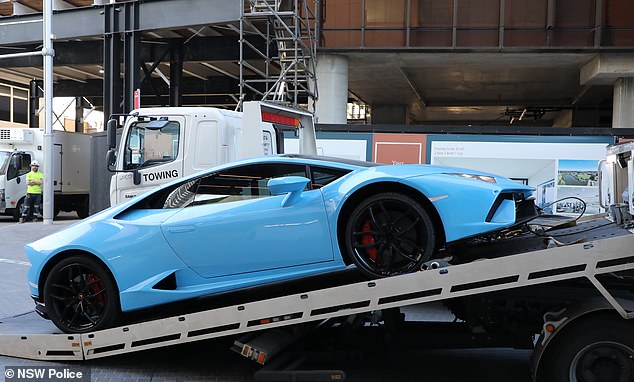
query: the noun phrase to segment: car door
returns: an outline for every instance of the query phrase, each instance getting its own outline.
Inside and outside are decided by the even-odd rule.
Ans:
[[[171,247],[188,266],[203,277],[215,277],[278,269],[284,271],[293,267],[334,260],[323,198],[319,190],[307,189],[289,205],[281,206],[286,195],[270,195],[266,185],[270,178],[293,175],[306,176],[306,166],[299,164],[272,164],[268,163],[236,167],[199,179],[194,187],[186,184],[189,190],[196,190],[192,202],[165,222],[162,227],[165,236]],[[175,199],[185,197],[189,193],[176,190]]]

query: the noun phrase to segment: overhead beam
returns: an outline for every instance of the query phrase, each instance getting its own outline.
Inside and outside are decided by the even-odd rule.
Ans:
[[[196,37],[185,43],[180,39],[172,39],[154,40],[150,43],[146,43],[142,40],[138,47],[141,62],[153,62],[172,46],[182,44],[183,52],[183,62],[228,61],[238,61],[240,57],[238,40],[238,36],[217,36],[213,37]],[[55,42],[54,66],[81,65],[101,65],[103,61],[103,40],[87,41]],[[42,56],[31,56],[19,58],[8,58],[0,61],[0,67],[29,67],[42,66]],[[244,38],[249,40],[252,45],[264,47],[265,42],[258,36],[249,36]],[[261,59],[257,54],[249,51],[244,52],[244,59]],[[15,48],[8,49],[0,47],[0,54],[11,53],[17,53]],[[37,45],[25,45],[23,51],[37,51]]]
[[[199,25],[225,24],[235,22],[240,19],[242,2],[221,0],[165,0],[152,2],[139,2],[139,31],[186,28]],[[95,36],[101,36],[105,33],[104,22],[104,7],[111,6],[107,4],[75,9],[61,10],[55,13],[52,20],[53,32],[57,40]],[[19,17],[8,17],[0,19],[0,45],[9,45],[42,42],[42,13],[23,15]],[[118,24],[121,28],[112,32],[122,33],[131,31],[125,30],[125,23],[123,19]]]
[[[220,77],[211,77],[206,81],[201,81],[200,79],[192,77],[183,77],[180,84],[182,94],[184,96],[196,94],[198,95],[211,94],[230,94],[239,92],[238,81],[230,78]],[[54,86],[54,94],[58,97],[73,97],[77,96],[94,97],[102,97],[103,80],[89,79],[82,83],[69,80],[58,80]],[[152,95],[157,92],[162,95],[169,96],[169,88],[161,78],[152,78],[145,80],[141,86],[141,93],[147,95]]]
[[[632,68],[634,65],[634,54],[626,53],[603,53],[598,55],[593,59],[582,67],[580,71],[580,85],[612,85],[619,77],[632,77]]]

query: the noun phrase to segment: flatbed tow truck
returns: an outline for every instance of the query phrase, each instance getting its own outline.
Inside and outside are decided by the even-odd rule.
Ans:
[[[459,320],[447,323],[448,332],[462,330],[473,339],[480,339],[478,346],[505,346],[533,349],[532,366],[533,379],[540,382],[559,381],[634,381],[634,282],[634,232],[627,204],[620,197],[632,176],[632,153],[634,143],[609,148],[607,165],[610,181],[609,194],[614,203],[609,214],[556,223],[551,219],[531,223],[532,228],[543,227],[540,232],[519,233],[505,238],[482,240],[452,249],[450,253],[460,264],[449,258],[426,262],[426,269],[419,272],[373,280],[363,280],[356,277],[340,277],[324,282],[296,282],[266,294],[239,293],[207,304],[199,304],[199,310],[171,316],[146,318],[123,326],[85,334],[62,334],[49,322],[30,313],[0,322],[0,355],[39,360],[87,360],[225,336],[236,337],[235,350],[264,365],[309,331],[338,330],[353,322],[358,330],[381,327],[384,340],[421,347],[436,334],[405,320],[400,307],[440,301],[449,308]],[[308,380],[344,380],[346,374],[342,370],[310,371]],[[302,371],[284,369],[279,380],[302,380]],[[260,380],[274,380],[278,374],[260,374]]]

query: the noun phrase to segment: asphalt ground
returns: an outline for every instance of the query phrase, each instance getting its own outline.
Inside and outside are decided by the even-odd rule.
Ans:
[[[462,382],[466,381],[507,382],[530,382],[530,351],[503,348],[481,349],[427,349],[422,343],[419,349],[415,344],[402,349],[388,348],[379,343],[374,343],[360,340],[357,347],[350,348],[352,340],[347,338],[345,347],[336,340],[329,341],[326,350],[310,357],[305,367],[319,369],[338,369],[346,371],[346,381],[377,382],[389,381],[410,382]],[[36,367],[81,369],[89,369],[91,381],[224,381],[254,381],[254,373],[262,368],[258,365],[229,350],[233,338],[218,339],[81,362],[43,362],[0,356],[0,381],[15,381],[5,372],[16,367],[32,368]],[[7,217],[0,217],[0,321],[32,311],[34,306],[29,294],[26,277],[29,264],[23,249],[25,244],[45,236],[77,221],[75,214],[62,214],[50,225],[45,225],[40,222],[19,224],[13,222]],[[420,320],[446,320],[448,315],[436,306],[415,308],[411,312]]]

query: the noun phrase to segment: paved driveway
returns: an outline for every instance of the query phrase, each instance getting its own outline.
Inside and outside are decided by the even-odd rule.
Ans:
[[[30,296],[26,279],[26,275],[29,265],[24,249],[25,244],[34,241],[71,224],[77,221],[76,215],[62,213],[51,225],[45,225],[41,222],[32,222],[21,224],[14,223],[10,217],[0,217],[0,318],[11,316],[33,310],[33,303]]]

